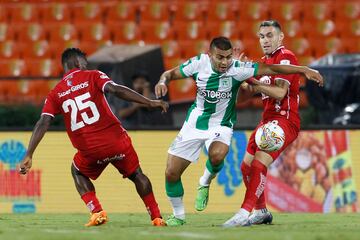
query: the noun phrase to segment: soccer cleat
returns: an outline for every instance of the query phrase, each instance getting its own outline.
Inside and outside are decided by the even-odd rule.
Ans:
[[[166,221],[166,225],[169,226],[180,226],[185,224],[185,220],[184,220],[177,218],[173,215],[171,215]]]
[[[108,221],[108,219],[107,215],[105,211],[99,211],[101,212],[93,213],[92,212],[89,222],[84,225],[88,227],[92,226],[96,226],[104,224]]]
[[[209,196],[209,186],[199,186],[198,188],[198,192],[195,201],[195,209],[198,211],[203,211],[206,207],[208,202]]]
[[[222,226],[225,227],[230,227],[245,226],[249,226],[251,225],[248,219],[249,218],[245,216],[239,212],[238,212],[231,218],[225,222]]]
[[[166,222],[161,218],[154,218],[152,221],[152,225],[155,226],[166,226]]]
[[[271,213],[265,208],[266,209],[261,209],[261,211],[255,211],[250,215],[249,220],[250,224],[271,224],[273,219],[273,217]]]

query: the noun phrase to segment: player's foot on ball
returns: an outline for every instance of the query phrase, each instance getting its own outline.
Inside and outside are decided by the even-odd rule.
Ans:
[[[108,221],[108,219],[107,215],[105,211],[99,211],[101,212],[93,213],[92,212],[89,222],[84,225],[88,227],[92,226],[96,226],[104,224]]]
[[[166,222],[161,218],[154,218],[152,221],[152,225],[155,226],[166,226]]]
[[[231,218],[225,222],[222,226],[225,227],[232,227],[245,226],[249,226],[251,225],[248,219],[249,218],[240,212],[242,211],[240,211],[237,213]]]
[[[208,202],[209,196],[209,186],[199,186],[198,189],[197,195],[195,201],[195,209],[198,211],[203,211],[206,207]]]
[[[169,226],[180,226],[185,224],[186,223],[185,220],[177,218],[173,215],[171,215],[166,221],[166,225]]]
[[[273,219],[273,217],[271,213],[265,208],[260,210],[256,210],[250,215],[249,220],[250,224],[271,224]]]

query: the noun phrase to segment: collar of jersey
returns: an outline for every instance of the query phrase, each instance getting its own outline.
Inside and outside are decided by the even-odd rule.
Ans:
[[[67,78],[69,75],[74,73],[75,72],[80,71],[80,69],[79,68],[76,68],[72,69],[66,73],[63,77],[63,80]]]
[[[284,47],[284,46],[282,45],[280,46],[274,50],[271,54],[272,57],[278,50],[285,48]]]

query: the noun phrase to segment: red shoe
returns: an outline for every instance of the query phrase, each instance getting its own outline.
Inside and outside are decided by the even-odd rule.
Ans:
[[[96,226],[104,224],[108,221],[108,219],[107,215],[105,211],[99,211],[101,212],[93,213],[92,212],[89,222],[84,225],[88,227],[92,226]]]
[[[152,221],[152,225],[155,226],[166,226],[166,222],[161,218],[154,218]]]

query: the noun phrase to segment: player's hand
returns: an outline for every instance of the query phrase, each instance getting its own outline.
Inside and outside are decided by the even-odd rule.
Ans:
[[[246,62],[253,61],[251,60],[246,56],[244,52],[241,52],[240,48],[236,47],[233,50],[233,58],[240,60],[239,61]]]
[[[24,174],[24,176],[27,172],[28,173],[32,166],[32,157],[28,156],[25,156],[25,157],[20,164],[19,174],[20,172],[20,174]]]
[[[167,94],[168,90],[168,88],[164,82],[159,81],[155,86],[155,94],[157,99],[158,97],[158,99],[165,96]]]
[[[166,113],[169,107],[169,104],[166,102],[162,100],[151,100],[150,104],[150,108],[151,107],[155,108],[158,107],[162,108],[162,113]]]
[[[320,87],[322,87],[324,84],[324,80],[320,73],[317,70],[306,67],[305,66],[305,70],[304,74],[307,79],[317,82]]]

